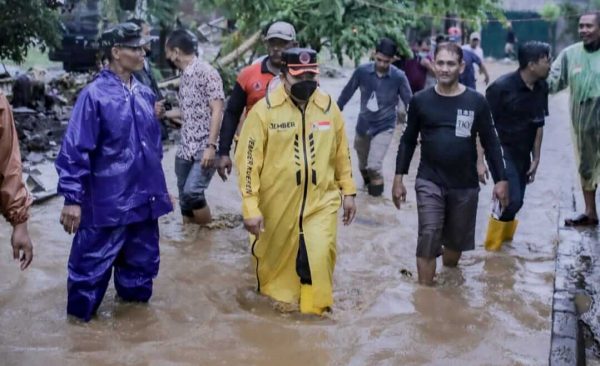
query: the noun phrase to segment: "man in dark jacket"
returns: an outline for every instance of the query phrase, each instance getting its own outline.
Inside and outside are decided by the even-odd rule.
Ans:
[[[544,42],[530,41],[519,47],[518,57],[519,61],[519,69],[500,77],[489,86],[486,92],[486,97],[491,110],[505,157],[507,178],[510,186],[510,201],[499,216],[490,218],[485,243],[486,250],[499,250],[503,241],[512,239],[517,226],[516,215],[523,205],[526,185],[534,181],[541,155],[541,148],[545,118],[548,113],[548,86],[545,80],[549,73],[550,67],[550,46]]]

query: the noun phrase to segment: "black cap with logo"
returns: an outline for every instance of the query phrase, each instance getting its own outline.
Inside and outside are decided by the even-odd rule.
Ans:
[[[141,34],[141,28],[137,25],[133,23],[120,23],[104,31],[100,38],[100,47],[105,48],[116,46],[135,47],[140,47],[152,41],[153,37],[143,37]]]

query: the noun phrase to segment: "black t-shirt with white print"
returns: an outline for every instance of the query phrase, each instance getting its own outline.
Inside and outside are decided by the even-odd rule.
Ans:
[[[505,180],[505,171],[502,150],[496,133],[488,104],[482,94],[468,88],[461,94],[450,97],[439,95],[433,86],[414,95],[410,103],[408,111],[407,127],[401,139],[396,162],[396,174],[407,174],[419,135],[421,146],[421,159],[416,178],[428,180],[446,188],[478,188],[476,139],[479,135],[494,182]]]

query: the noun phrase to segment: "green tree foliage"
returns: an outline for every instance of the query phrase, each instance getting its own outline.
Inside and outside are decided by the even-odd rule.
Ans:
[[[344,54],[357,62],[366,51],[372,48],[379,38],[386,36],[393,39],[406,49],[405,30],[423,17],[434,17],[440,18],[448,14],[467,19],[474,24],[487,18],[489,13],[502,18],[500,7],[500,0],[329,0],[325,1],[317,0],[214,0],[214,6],[227,10],[232,18],[236,20],[241,34],[250,34],[276,20],[287,20],[296,26],[300,43],[310,46],[318,50],[323,46],[328,46],[341,63]]]
[[[541,17],[550,24],[548,28],[549,39],[551,40],[552,44],[556,44],[556,23],[559,18],[561,14],[561,10],[559,6],[555,4],[549,3],[544,5],[540,12]]]
[[[544,5],[540,12],[540,14],[544,20],[548,21],[549,22],[556,22],[558,19],[560,15],[561,10],[559,6],[555,4],[549,3]]]
[[[51,9],[46,5],[46,1],[40,0],[0,0],[0,44],[0,59],[8,59],[18,63],[23,62],[30,47],[35,46],[40,47],[43,51],[49,46],[53,46],[57,45],[60,39],[59,34],[58,12]]]
[[[489,15],[501,20],[505,19],[502,10],[502,0],[497,0],[415,0],[410,1],[414,7],[414,15],[417,17],[424,15],[430,15],[434,17],[443,17],[450,14],[457,18],[466,20],[467,25],[472,26],[487,19]]]
[[[165,26],[169,26],[176,19],[178,10],[181,3],[181,0],[172,0],[168,1],[160,0],[148,0],[148,13],[154,18],[158,20],[161,25]]]

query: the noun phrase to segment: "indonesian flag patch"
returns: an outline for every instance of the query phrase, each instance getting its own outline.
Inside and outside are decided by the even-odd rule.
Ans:
[[[312,128],[313,130],[322,131],[330,130],[331,126],[331,125],[330,121],[321,121],[319,122],[314,122]]]

